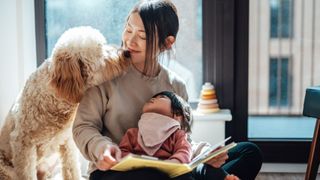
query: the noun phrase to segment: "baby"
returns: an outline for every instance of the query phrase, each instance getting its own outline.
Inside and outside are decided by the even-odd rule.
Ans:
[[[146,155],[156,157],[163,160],[179,163],[188,163],[191,161],[192,153],[192,149],[188,139],[188,135],[191,131],[192,118],[191,109],[188,103],[179,96],[172,92],[164,91],[153,96],[143,107],[143,113],[138,123],[138,128],[130,128],[123,137],[119,145],[123,158],[130,153],[141,155]],[[226,175],[224,179],[227,180],[239,180],[239,178],[233,175]],[[191,179],[192,174],[188,173],[183,177],[189,177],[187,179]]]
[[[190,106],[183,99],[172,92],[164,91],[153,96],[143,107],[143,113],[138,123],[138,128],[134,128],[128,129],[119,145],[122,152],[122,158],[130,153],[151,156],[164,160],[181,163],[188,163],[191,161],[192,153],[191,145],[187,138],[187,133],[190,133],[192,119]]]

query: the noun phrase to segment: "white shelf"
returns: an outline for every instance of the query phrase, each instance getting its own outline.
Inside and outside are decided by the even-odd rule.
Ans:
[[[193,113],[194,121],[199,121],[197,120],[204,121],[230,121],[232,120],[232,116],[231,113],[229,109],[221,109],[221,110],[215,113],[205,114],[200,113],[194,110]]]

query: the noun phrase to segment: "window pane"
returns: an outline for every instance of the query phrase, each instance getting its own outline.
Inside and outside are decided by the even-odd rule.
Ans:
[[[125,21],[129,11],[133,7],[137,0],[116,1],[110,0],[94,0],[90,1],[84,0],[47,0],[45,8],[46,18],[46,28],[47,48],[48,56],[50,55],[54,45],[59,37],[63,32],[69,28],[76,26],[82,26],[89,25],[100,30],[106,37],[108,43],[120,45],[121,43],[121,36]]]
[[[71,27],[85,25],[89,25],[100,30],[106,37],[108,43],[119,45],[121,44],[121,37],[126,17],[131,9],[139,0],[114,1],[116,0],[93,0],[89,1],[85,0],[46,0],[46,5],[45,9],[46,17],[46,29],[47,51],[47,57],[51,54],[52,49],[59,36],[66,30]],[[173,0],[178,10],[178,12],[180,23],[179,31],[175,48],[175,54],[168,59],[164,59],[163,63],[182,77],[186,81],[190,100],[195,100],[199,95],[200,88],[202,83],[202,4],[202,0],[191,0],[187,2],[179,0]]]
[[[293,9],[293,0],[270,0],[270,14],[271,12],[270,19],[270,26],[271,32],[270,34],[272,38],[277,38],[281,37],[286,38],[291,38],[293,34],[292,31],[292,20],[291,13]]]
[[[280,106],[287,107],[290,105],[289,102],[289,95],[291,91],[291,87],[288,86],[292,83],[290,83],[289,74],[289,68],[288,70],[289,64],[289,59],[287,58],[279,58],[281,59],[275,58],[270,58],[270,69],[269,73],[270,77],[269,82],[269,106],[274,106],[272,107]]]
[[[315,119],[302,116],[303,105],[306,87],[320,85],[320,2],[316,1],[273,0],[250,0],[249,39],[249,105],[248,138],[311,138],[314,130]],[[269,29],[270,32],[264,32]]]

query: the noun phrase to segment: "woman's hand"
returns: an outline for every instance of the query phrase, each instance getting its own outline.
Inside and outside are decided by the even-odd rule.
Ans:
[[[228,156],[227,152],[224,152],[220,154],[219,155],[214,157],[205,163],[211,165],[212,167],[219,168],[225,163],[228,158]]]
[[[100,156],[96,164],[97,168],[102,171],[104,171],[108,170],[116,164],[121,157],[121,153],[120,149],[116,146],[115,145],[111,145],[106,148]]]

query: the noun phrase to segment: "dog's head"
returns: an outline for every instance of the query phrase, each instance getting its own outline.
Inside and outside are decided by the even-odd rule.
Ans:
[[[106,61],[108,58],[105,51],[106,41],[103,35],[97,30],[90,27],[75,27],[77,28],[72,28],[63,33],[56,43],[51,57],[50,78],[49,86],[54,89],[55,95],[68,101],[74,103],[79,103],[86,89],[96,84],[101,82],[94,79],[106,80],[101,78],[101,74],[105,73],[106,69]]]

